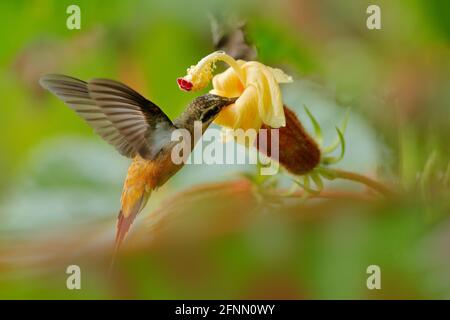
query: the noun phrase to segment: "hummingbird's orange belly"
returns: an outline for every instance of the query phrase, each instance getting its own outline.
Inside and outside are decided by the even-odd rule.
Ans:
[[[133,209],[137,202],[141,202],[150,196],[151,191],[161,186],[183,166],[172,163],[169,152],[168,156],[162,155],[151,161],[144,159],[139,156],[135,157],[128,170],[128,173],[125,181],[121,200],[123,213],[125,216],[129,212],[135,211]],[[146,203],[141,203],[140,206],[143,207]]]

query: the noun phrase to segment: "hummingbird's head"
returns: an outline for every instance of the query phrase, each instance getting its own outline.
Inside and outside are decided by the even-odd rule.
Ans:
[[[196,98],[189,104],[185,110],[174,122],[175,126],[181,128],[187,128],[193,130],[195,121],[201,121],[204,130],[212,123],[221,110],[225,107],[234,103],[238,98],[228,98],[208,93],[208,94],[203,95]]]
[[[216,117],[223,108],[234,103],[237,98],[228,98],[212,94],[205,94],[195,99],[192,104],[195,105],[196,113],[198,118],[197,120],[201,121],[204,125],[208,126]]]

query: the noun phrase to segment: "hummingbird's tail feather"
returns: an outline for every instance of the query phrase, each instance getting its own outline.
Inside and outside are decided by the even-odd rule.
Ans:
[[[122,207],[119,213],[116,226],[116,235],[114,249],[110,265],[110,275],[114,267],[114,264],[117,253],[133,222],[138,214],[145,206],[152,191],[146,191],[144,186],[143,190],[138,190],[141,188],[125,188],[122,197]]]
[[[118,249],[123,241],[136,217],[138,212],[133,213],[130,215],[125,217],[121,210],[118,217],[116,228],[116,232],[115,245],[116,249]]]
[[[121,209],[118,216],[118,219],[116,225],[116,234],[114,248],[111,260],[108,274],[111,275],[114,268],[114,266],[117,254],[121,244],[123,241],[130,228],[132,223],[136,217],[136,216],[138,212],[136,212],[133,216],[127,217],[126,218],[123,214]]]
[[[137,199],[133,199],[133,193],[131,193],[131,196],[126,194],[124,195],[123,200],[122,207],[119,213],[116,228],[116,232],[115,247],[118,249],[123,241],[129,230],[133,222],[138,214],[145,206],[147,202],[151,192],[146,192],[145,189]]]

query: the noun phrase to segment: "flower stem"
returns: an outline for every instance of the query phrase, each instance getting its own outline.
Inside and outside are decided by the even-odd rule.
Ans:
[[[337,169],[333,169],[330,171],[332,171],[336,178],[338,178],[357,182],[361,183],[373,189],[386,196],[390,196],[391,195],[395,192],[385,185],[381,183],[366,176],[353,172]]]

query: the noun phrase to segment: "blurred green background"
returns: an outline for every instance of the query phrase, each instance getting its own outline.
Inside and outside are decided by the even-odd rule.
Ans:
[[[450,192],[444,176],[450,161],[450,22],[450,1],[426,0],[214,1],[40,1],[1,1],[0,6],[0,150],[0,298],[9,299],[93,299],[138,298],[145,299],[232,298],[345,299],[450,298]],[[347,106],[352,108],[346,137],[347,153],[339,167],[376,177],[394,186],[399,195],[393,199],[367,202],[348,199],[337,199],[307,204],[292,202],[276,205],[255,200],[254,188],[241,179],[239,172],[253,173],[253,166],[187,166],[151,198],[119,257],[115,276],[107,276],[121,189],[129,162],[103,141],[65,105],[40,87],[37,80],[44,73],[63,73],[87,80],[96,77],[112,78],[130,85],[162,108],[173,120],[198,93],[184,93],[177,88],[176,78],[185,74],[186,68],[214,50],[210,21],[211,14],[225,21],[246,20],[246,34],[257,50],[258,61],[282,68],[294,77],[295,83],[283,86],[284,102],[295,110],[309,131],[311,126],[304,116],[303,105],[307,104],[325,130],[325,140],[330,142]],[[67,290],[65,269],[70,264],[82,267],[82,290]],[[382,30],[366,29],[367,5],[379,4],[382,15]],[[81,7],[81,30],[66,29],[66,8],[73,3]],[[372,264],[381,266],[382,290],[368,290],[366,268]],[[355,184],[332,182],[328,188],[365,192]],[[180,193],[201,186],[191,194]],[[164,228],[154,226],[163,221]]]

